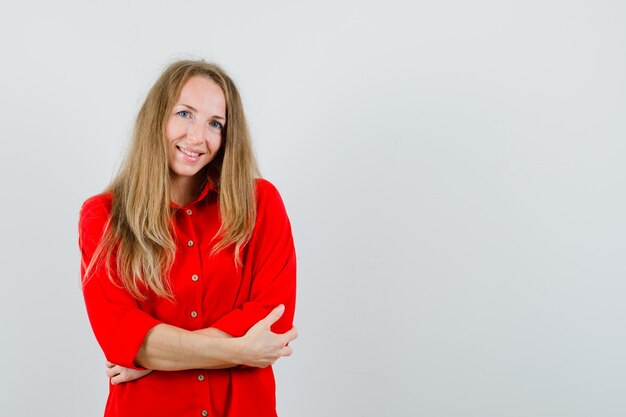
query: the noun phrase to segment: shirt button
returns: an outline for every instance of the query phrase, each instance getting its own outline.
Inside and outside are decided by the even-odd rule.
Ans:
[[[189,247],[192,247],[194,244],[195,243],[191,240],[190,239],[187,243]]]
[[[194,276],[193,274],[191,278],[194,282],[198,281],[199,278],[198,275],[194,274]]]
[[[202,410],[201,412],[201,416],[206,417],[208,416],[208,411],[206,410]]]
[[[192,215],[192,210],[189,209],[185,212],[189,215]]]
[[[197,377],[198,381],[202,382],[202,380],[203,382],[205,378],[204,375],[200,374]]]
[[[195,311],[191,311],[190,315],[191,315],[192,318],[196,318],[198,315],[199,314]]]

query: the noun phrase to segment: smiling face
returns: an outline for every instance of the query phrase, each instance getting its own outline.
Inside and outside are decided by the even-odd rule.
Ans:
[[[211,78],[204,76],[193,76],[185,82],[168,118],[166,125],[166,136],[168,143],[168,163],[172,176],[173,188],[184,194],[192,194],[194,185],[204,180],[203,170],[216,156],[220,148],[222,140],[222,134],[226,121],[226,100],[222,90]]]

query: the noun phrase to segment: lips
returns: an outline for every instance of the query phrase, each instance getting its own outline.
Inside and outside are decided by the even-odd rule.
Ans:
[[[203,154],[203,153],[196,150],[193,150],[179,146],[176,147],[184,154],[190,157],[196,158]]]

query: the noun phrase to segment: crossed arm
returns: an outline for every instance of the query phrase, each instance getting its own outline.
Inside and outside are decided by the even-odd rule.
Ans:
[[[164,324],[158,324],[148,332],[135,358],[135,364],[147,369],[143,370],[129,368],[106,361],[106,374],[114,385],[134,380],[149,374],[153,370],[170,371],[190,369],[224,369],[242,365],[252,367],[264,368],[272,364],[281,357],[291,355],[292,349],[287,345],[298,336],[295,327],[283,334],[273,333],[270,328],[283,314],[284,306],[280,305],[269,313],[266,317],[258,322],[243,337],[233,337],[215,328],[208,328],[192,332]]]

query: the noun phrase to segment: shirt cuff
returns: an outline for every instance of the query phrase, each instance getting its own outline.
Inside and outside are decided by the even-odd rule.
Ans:
[[[130,310],[121,320],[117,329],[113,334],[113,340],[109,340],[109,361],[127,368],[138,369],[145,369],[135,364],[135,358],[143,342],[148,331],[161,322],[140,310]]]

